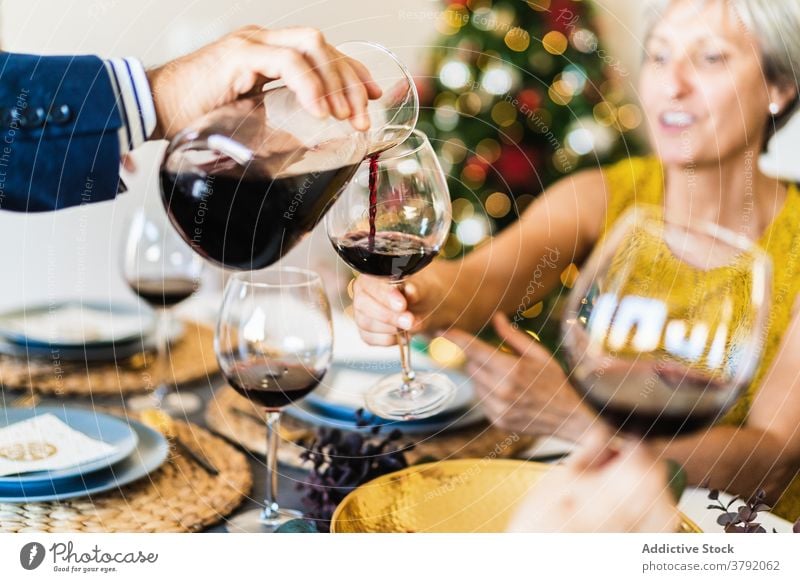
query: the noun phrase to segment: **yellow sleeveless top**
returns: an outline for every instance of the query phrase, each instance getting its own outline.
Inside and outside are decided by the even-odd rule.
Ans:
[[[784,205],[758,241],[759,245],[767,252],[773,263],[772,301],[766,343],[762,362],[749,388],[723,420],[723,424],[740,425],[745,423],[752,401],[764,375],[777,355],[781,340],[790,322],[794,303],[800,288],[800,232],[800,190],[794,185],[790,185]],[[648,204],[662,206],[664,191],[664,174],[660,161],[652,157],[627,159],[603,169],[608,193],[608,205],[603,234],[634,204]],[[800,473],[788,487],[772,512],[793,522],[800,516]]]

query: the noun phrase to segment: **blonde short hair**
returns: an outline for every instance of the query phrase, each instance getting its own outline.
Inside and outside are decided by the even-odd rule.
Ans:
[[[762,64],[765,77],[768,82],[784,87],[793,87],[798,90],[800,75],[800,0],[693,0],[702,6],[711,1],[725,1],[735,12],[747,29],[758,42],[762,52]],[[647,38],[659,20],[676,0],[650,0],[649,5]],[[768,139],[774,131],[784,126],[800,106],[800,97],[796,96],[793,102],[775,119],[775,123],[770,125]]]

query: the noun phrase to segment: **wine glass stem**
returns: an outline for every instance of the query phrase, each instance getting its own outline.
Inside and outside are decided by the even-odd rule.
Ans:
[[[160,408],[169,390],[169,382],[168,373],[170,369],[169,360],[169,338],[172,314],[170,309],[164,308],[158,310],[157,354],[159,382],[155,390],[156,407]]]
[[[401,388],[402,393],[409,393],[412,391],[415,378],[415,373],[411,366],[410,339],[410,333],[404,330],[397,333],[398,344],[400,349],[400,357],[403,381]],[[391,284],[402,293],[404,292],[404,282],[400,281]]]
[[[403,380],[402,389],[405,392],[410,392],[412,389],[412,384],[415,379],[415,373],[411,367],[410,339],[410,335],[408,331],[402,331],[397,334],[400,351],[400,359],[401,363]]]
[[[266,490],[264,502],[264,508],[262,512],[262,521],[269,522],[275,520],[279,515],[279,506],[276,500],[278,480],[277,461],[278,441],[279,437],[280,411],[268,409],[266,413],[267,439],[267,445],[266,466],[267,470],[266,481]]]

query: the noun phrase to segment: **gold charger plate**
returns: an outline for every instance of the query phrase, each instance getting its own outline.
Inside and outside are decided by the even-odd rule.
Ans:
[[[422,464],[377,478],[357,488],[340,503],[333,516],[330,531],[334,533],[396,533],[400,532],[453,533],[497,533],[505,531],[513,513],[532,485],[555,466],[527,461],[492,459],[461,459]],[[680,531],[684,533],[701,533],[700,528],[683,514]]]

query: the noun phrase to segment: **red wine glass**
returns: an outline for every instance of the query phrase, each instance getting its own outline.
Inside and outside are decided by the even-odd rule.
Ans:
[[[672,438],[714,424],[730,409],[751,382],[760,363],[769,308],[771,264],[768,256],[748,239],[715,225],[695,222],[688,224],[663,218],[660,208],[643,207],[629,213],[596,249],[579,276],[571,292],[562,325],[563,346],[574,386],[600,415],[625,436]]]
[[[122,269],[124,278],[132,290],[157,312],[157,328],[156,332],[158,385],[147,395],[128,398],[126,405],[134,410],[157,408],[173,416],[190,414],[200,409],[202,402],[196,394],[180,392],[173,388],[169,347],[173,326],[172,308],[193,295],[199,287],[203,265],[202,261],[175,232],[168,219],[159,208],[142,208],[135,213],[123,249]]]
[[[265,411],[267,430],[267,477],[264,509],[248,511],[230,520],[228,527],[230,531],[263,532],[273,531],[285,521],[303,516],[298,511],[280,508],[277,501],[277,455],[281,409],[302,398],[317,387],[330,366],[333,341],[331,310],[321,280],[315,272],[294,268],[276,268],[255,272],[243,272],[232,277],[226,287],[215,337],[215,352],[221,369],[229,384],[240,394]]]
[[[348,265],[361,274],[384,278],[401,289],[405,280],[431,263],[447,239],[451,222],[450,198],[445,175],[427,137],[416,129],[405,142],[368,160],[361,167],[326,218],[328,236],[338,254]],[[402,372],[383,379],[366,394],[366,403],[371,412],[383,418],[402,420],[429,417],[442,411],[455,395],[455,386],[446,375],[438,373],[415,373],[410,364],[409,333],[404,331],[398,334],[401,356]]]

